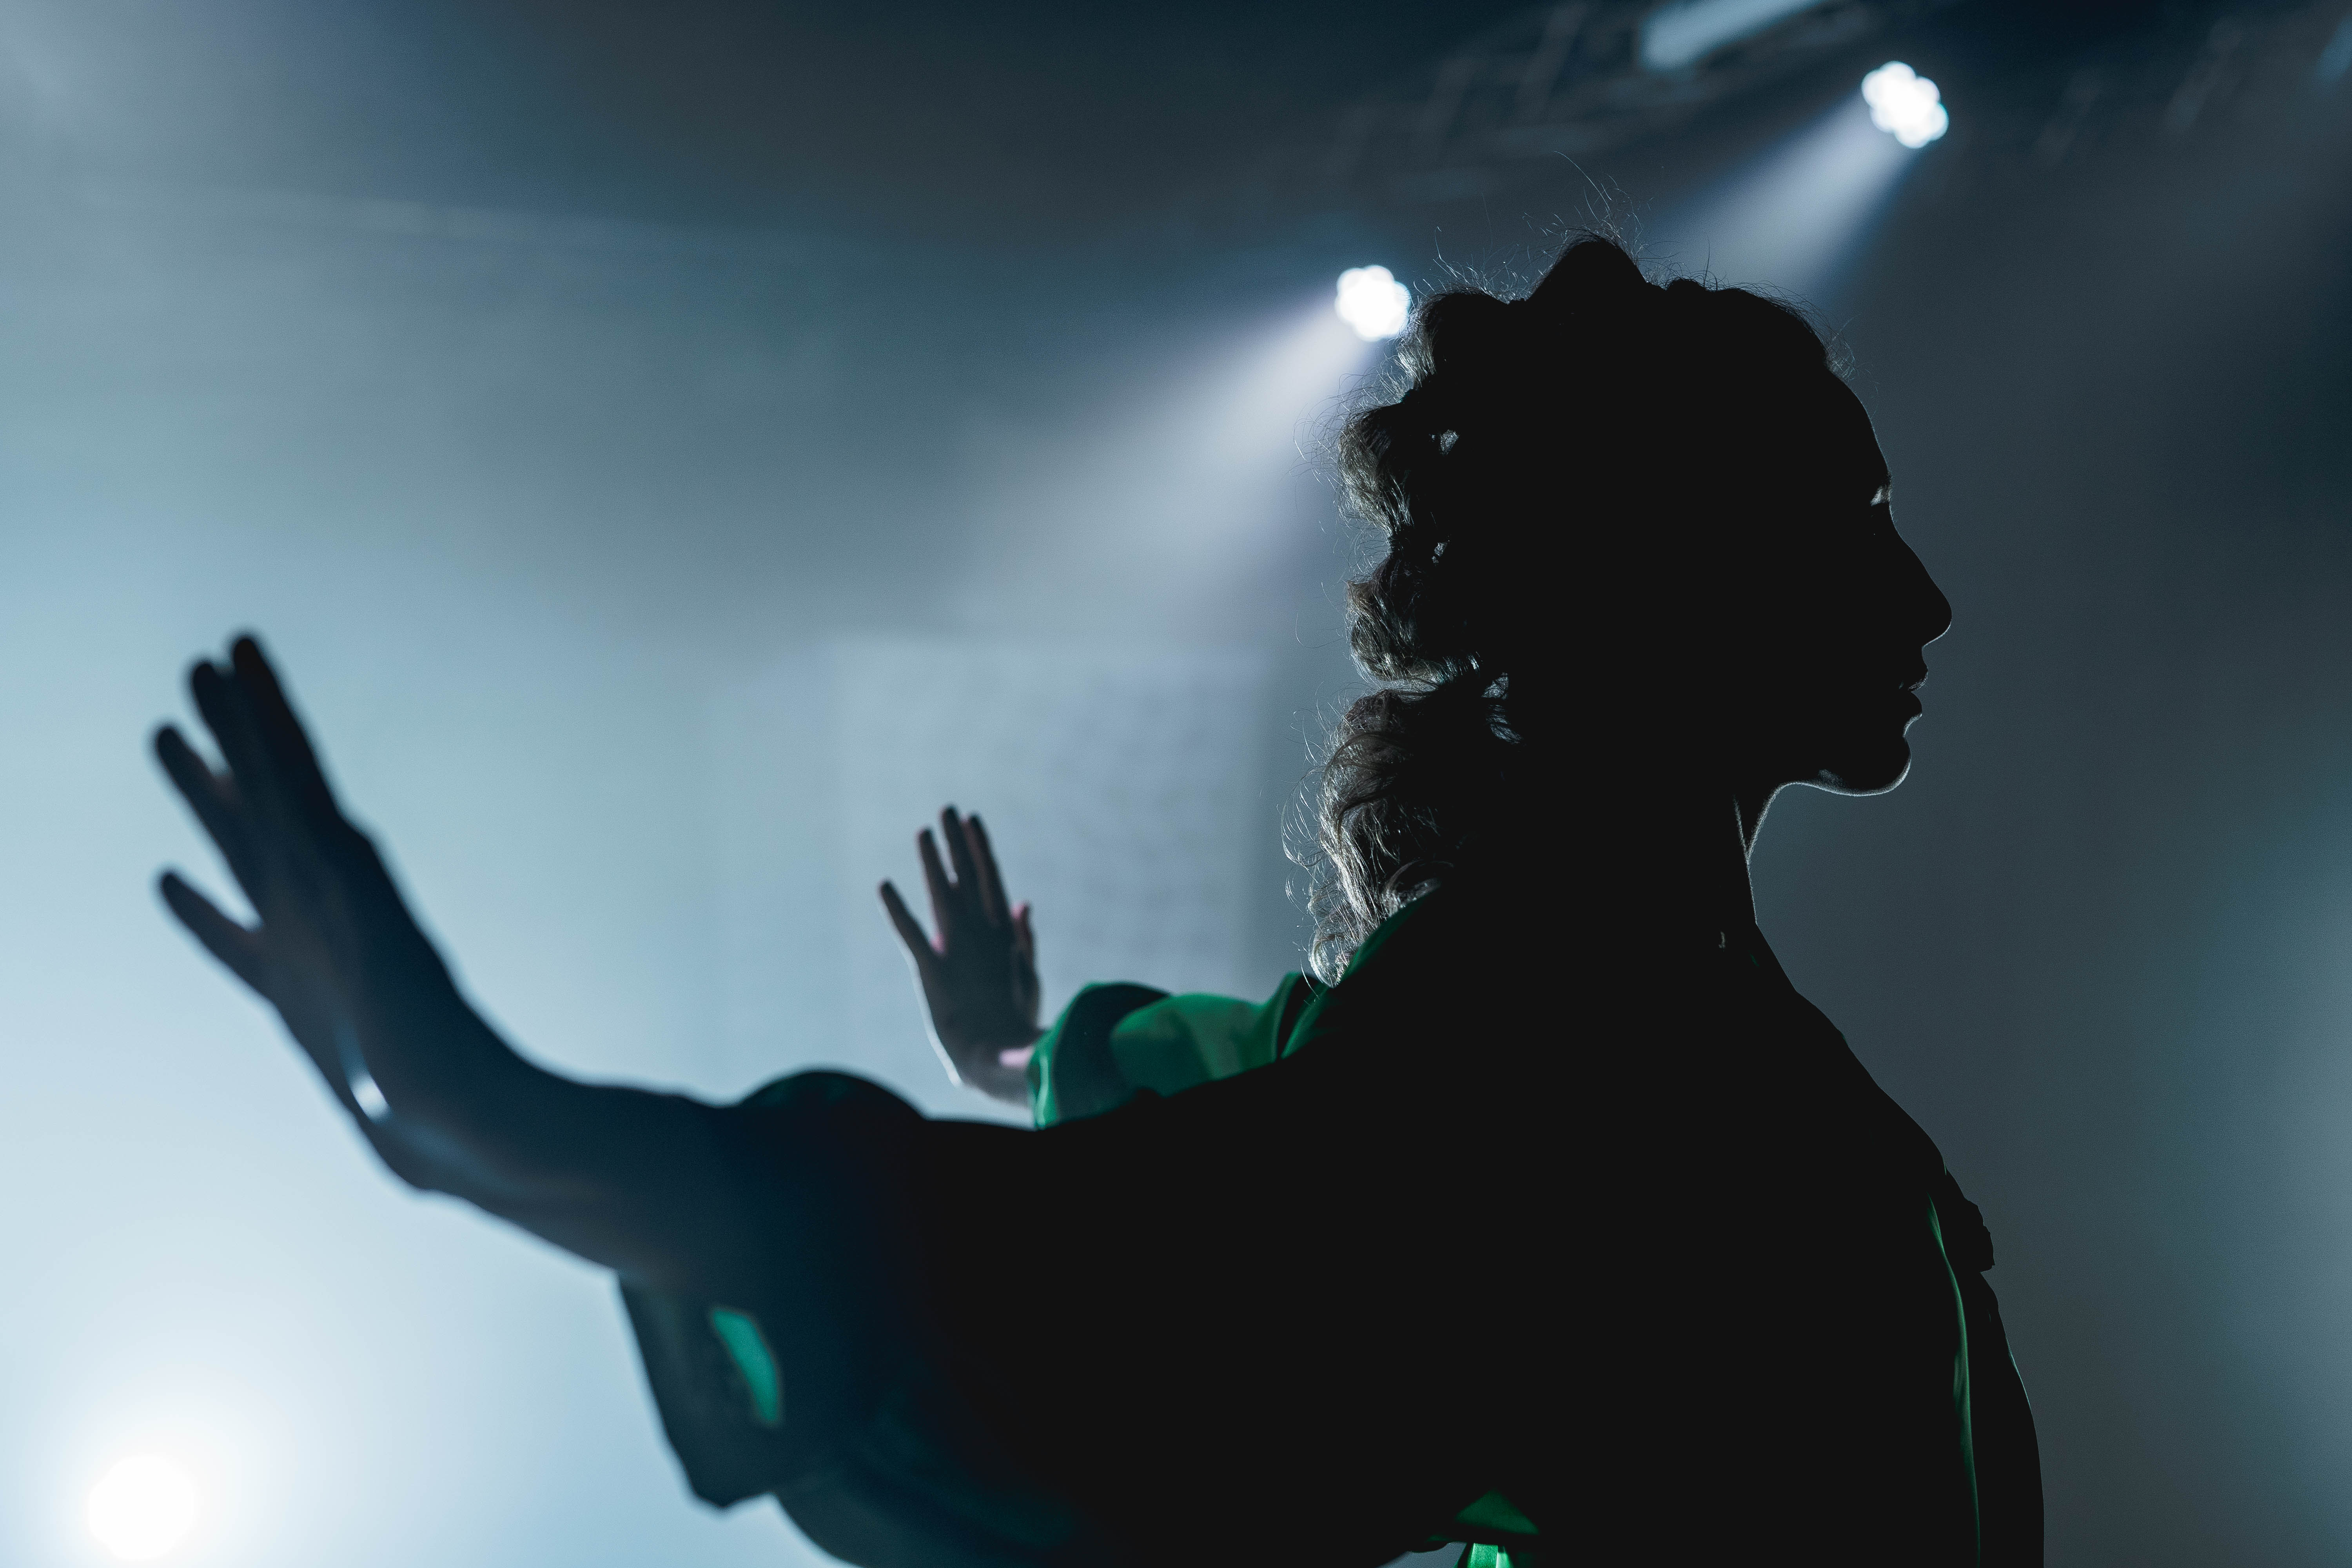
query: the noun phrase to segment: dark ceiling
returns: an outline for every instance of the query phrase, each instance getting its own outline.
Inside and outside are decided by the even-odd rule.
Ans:
[[[0,57],[9,159],[86,176],[700,223],[848,222],[910,235],[1013,237],[1119,228],[1245,177],[1274,145],[1324,141],[1349,105],[1373,96],[1410,98],[1450,50],[1528,7],[1506,0],[1431,6],[1364,0],[1142,7],[1034,4],[764,5],[719,0],[656,5],[601,0],[228,1],[154,5],[153,0],[16,0]],[[1966,30],[2006,58],[2031,60],[2187,7],[2123,0],[2062,6],[1970,0]]]

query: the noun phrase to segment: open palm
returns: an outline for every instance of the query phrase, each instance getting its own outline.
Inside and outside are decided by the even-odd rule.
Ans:
[[[1040,993],[1029,907],[1008,905],[986,830],[977,816],[963,817],[951,805],[942,810],[938,838],[927,828],[917,838],[938,935],[934,942],[889,881],[880,885],[882,900],[910,956],[929,1016],[933,1041],[954,1080],[1003,1101],[1027,1103],[1027,1058],[1042,1033],[1038,1022]],[[942,862],[939,840],[944,839],[954,873]]]

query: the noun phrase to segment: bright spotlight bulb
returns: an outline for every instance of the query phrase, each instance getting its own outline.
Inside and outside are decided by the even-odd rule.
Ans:
[[[86,1517],[92,1535],[121,1562],[145,1562],[159,1558],[182,1543],[195,1524],[198,1501],[196,1489],[185,1472],[173,1461],[158,1456],[143,1455],[125,1458],[107,1472],[89,1491]]]
[[[1940,100],[1940,92],[1935,81],[1920,77],[1906,63],[1892,61],[1865,75],[1862,86],[1863,96],[1869,106],[1874,125],[1894,135],[1904,146],[1917,149],[1945,134],[1949,123],[1948,114]]]
[[[1376,265],[1345,270],[1338,280],[1335,306],[1338,314],[1366,342],[1394,338],[1403,331],[1409,319],[1411,298],[1409,291],[1385,267]]]

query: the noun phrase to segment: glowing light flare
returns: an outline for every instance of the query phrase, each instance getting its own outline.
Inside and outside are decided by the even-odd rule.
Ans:
[[[1366,342],[1394,338],[1403,331],[1410,316],[1411,298],[1409,290],[1384,267],[1378,265],[1347,269],[1338,280],[1335,302],[1336,312]]]
[[[1873,123],[1908,148],[1918,149],[1946,134],[1949,120],[1936,82],[1919,76],[1906,63],[1888,62],[1864,77],[1861,93],[1869,106]]]
[[[165,1555],[183,1542],[196,1524],[199,1500],[195,1484],[173,1460],[157,1455],[138,1455],[122,1459],[105,1473],[89,1493],[86,1516],[90,1533],[120,1561],[148,1562]]]

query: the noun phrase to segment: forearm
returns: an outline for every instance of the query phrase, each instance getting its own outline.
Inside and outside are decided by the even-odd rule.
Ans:
[[[301,972],[306,980],[278,988],[286,1022],[320,1067],[340,1082],[340,1096],[391,1169],[412,1184],[467,1200],[585,1258],[648,1282],[685,1280],[716,1254],[736,1207],[716,1149],[711,1109],[681,1096],[583,1083],[538,1066],[515,1050],[467,1000],[446,966],[401,904],[379,859],[362,839],[343,914],[349,921]]]
[[[514,1049],[466,999],[448,968],[403,907],[372,845],[353,832],[342,864],[345,895],[317,925],[284,923],[276,935],[287,958],[265,992],[386,1166],[410,1185],[461,1198],[587,1258],[636,1277],[674,1273],[689,1216],[718,1212],[725,1193],[706,1128],[707,1109],[680,1097],[580,1082],[534,1064]]]
[[[707,1290],[747,1242],[740,1183],[725,1157],[718,1109],[684,1096],[619,1086],[583,1084],[520,1062],[497,1087],[454,1118],[406,1120],[394,1110],[384,1130],[423,1159],[411,1181],[473,1204],[592,1262],[657,1289]]]

